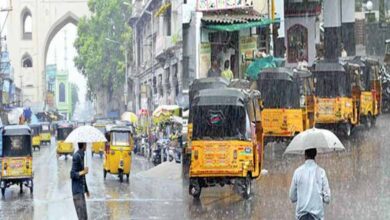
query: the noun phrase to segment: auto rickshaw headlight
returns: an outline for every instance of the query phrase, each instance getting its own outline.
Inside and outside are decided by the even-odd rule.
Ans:
[[[198,158],[198,150],[195,150],[194,153],[194,159],[197,160]]]
[[[26,164],[26,169],[29,169],[30,165],[29,167],[29,161],[27,161]]]
[[[122,167],[124,166],[124,161],[122,160],[120,160],[119,166]]]
[[[115,153],[115,151],[113,150],[111,150],[111,155],[114,155]]]
[[[4,170],[8,169],[7,168],[7,163],[4,163]]]
[[[132,154],[131,150],[130,152],[129,150],[128,155],[131,156]]]

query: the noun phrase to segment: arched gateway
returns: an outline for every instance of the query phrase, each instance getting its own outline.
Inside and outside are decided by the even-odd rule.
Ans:
[[[23,94],[23,102],[28,99],[32,105],[39,107],[44,105],[46,87],[45,78],[45,73],[46,59],[50,43],[56,34],[66,25],[70,23],[77,25],[79,18],[90,14],[87,4],[88,0],[54,0],[38,1],[12,0],[12,9],[7,20],[7,44],[10,55],[10,59],[14,69],[14,78],[16,86],[21,87]]]

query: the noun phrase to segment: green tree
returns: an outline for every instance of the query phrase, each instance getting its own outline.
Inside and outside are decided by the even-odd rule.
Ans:
[[[71,83],[70,85],[71,89],[72,107],[72,112],[73,114],[77,103],[79,102],[79,99],[78,94],[79,90],[78,86],[74,83]]]
[[[91,16],[81,18],[78,24],[78,36],[75,41],[74,45],[78,53],[74,60],[76,66],[88,80],[88,98],[91,99],[97,95],[97,91],[102,91],[107,93],[109,101],[117,89],[123,89],[125,73],[125,47],[127,47],[129,54],[129,60],[131,59],[130,55],[132,54],[131,41],[132,34],[131,29],[127,23],[131,14],[130,0],[89,0],[88,3],[89,10],[91,11]],[[121,43],[119,45],[105,39],[109,39]]]

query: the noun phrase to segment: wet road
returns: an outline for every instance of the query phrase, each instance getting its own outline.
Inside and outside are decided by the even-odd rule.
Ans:
[[[152,167],[148,161],[141,157],[135,157],[129,183],[119,183],[117,177],[108,175],[106,181],[103,180],[102,161],[98,156],[92,158],[89,151],[87,162],[90,169],[87,179],[92,196],[87,200],[88,212],[90,219],[267,219],[294,219],[294,205],[288,201],[288,191],[293,171],[303,162],[303,158],[299,156],[282,156],[285,147],[281,144],[267,145],[264,168],[270,172],[255,182],[253,196],[248,200],[244,200],[236,193],[232,187],[216,187],[202,190],[202,195],[199,201],[192,199],[187,192],[187,188],[180,179],[169,179],[159,176],[152,178],[141,177],[139,173]],[[325,215],[326,219],[390,219],[390,187],[388,187],[390,178],[390,129],[390,114],[378,119],[377,127],[369,131],[359,127],[349,140],[342,140],[346,147],[346,152],[318,156],[317,161],[326,170],[332,192],[332,200],[330,205],[326,207]],[[0,219],[76,219],[76,214],[73,206],[69,173],[72,160],[56,159],[54,140],[52,146],[43,146],[40,152],[34,152],[34,197],[32,198],[26,189],[24,194],[19,194],[18,187],[14,186],[7,190],[5,199],[0,200]]]

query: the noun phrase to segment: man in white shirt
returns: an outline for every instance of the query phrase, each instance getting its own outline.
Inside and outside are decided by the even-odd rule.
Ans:
[[[317,152],[315,148],[305,150],[305,163],[295,170],[291,184],[289,196],[291,201],[296,204],[296,219],[301,220],[324,220],[324,203],[329,204],[331,195],[329,186],[328,181],[325,170],[318,166],[314,160]]]

